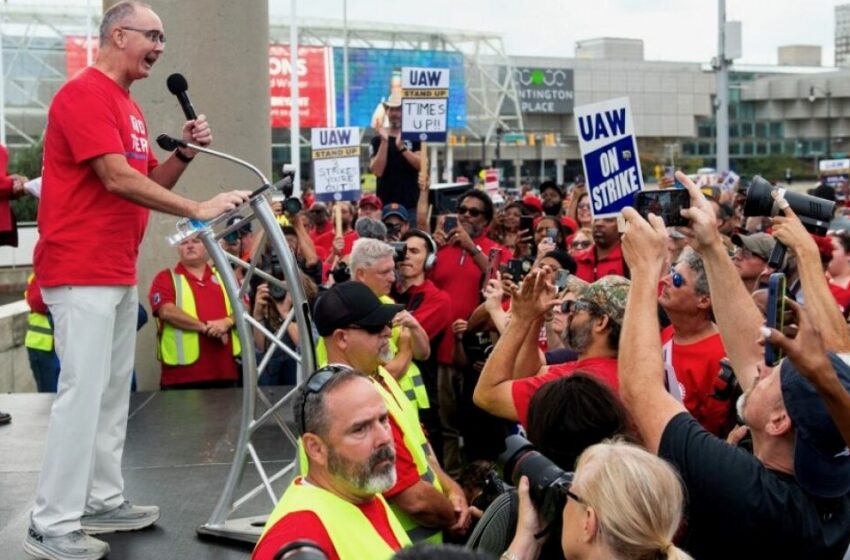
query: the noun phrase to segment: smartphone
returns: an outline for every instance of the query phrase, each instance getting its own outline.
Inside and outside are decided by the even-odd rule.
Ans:
[[[443,229],[444,233],[448,234],[458,226],[458,220],[456,215],[446,215],[443,222]]]
[[[520,231],[526,230],[530,233],[533,233],[534,223],[533,217],[529,216],[520,216],[520,225],[519,227]]]
[[[770,275],[768,285],[768,296],[766,312],[766,326],[782,332],[784,325],[785,302],[786,278],[784,273],[774,273]],[[778,364],[782,357],[782,349],[773,346],[770,342],[765,342],[765,364],[772,367]]]
[[[559,291],[563,290],[566,287],[570,273],[568,270],[561,269],[557,271],[555,277],[554,282],[555,288]]]
[[[557,237],[558,233],[558,229],[556,228],[547,228],[546,234],[546,238],[553,244],[555,244]]]
[[[635,198],[635,207],[639,214],[645,218],[651,213],[661,217],[667,227],[689,226],[689,220],[680,214],[680,210],[690,206],[690,195],[687,190],[669,189],[662,190],[645,190],[637,192]]]
[[[507,273],[510,274],[513,281],[518,284],[528,271],[530,267],[530,263],[523,259],[512,259],[508,261]]]
[[[501,252],[498,248],[494,248],[490,250],[488,257],[488,264],[487,275],[485,283],[490,280],[496,278],[499,268]]]

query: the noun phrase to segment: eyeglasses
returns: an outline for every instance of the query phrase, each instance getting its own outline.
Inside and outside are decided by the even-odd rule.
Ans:
[[[362,330],[370,334],[375,335],[379,334],[383,332],[385,328],[392,328],[392,323],[391,321],[381,325],[371,325],[367,326],[355,325],[350,325],[345,328],[356,330]]]
[[[458,215],[468,214],[474,218],[478,217],[484,214],[485,212],[479,209],[466,207],[461,205],[457,210]]]
[[[669,272],[673,286],[677,288],[680,288],[686,284],[686,282],[681,273],[680,273],[673,267],[671,267]]]
[[[580,203],[577,205],[577,209],[582,210],[589,210],[590,208],[590,203]]]
[[[584,249],[588,248],[592,245],[592,241],[586,240],[588,241],[575,241],[571,243],[571,248],[576,249]]]
[[[349,368],[338,366],[326,366],[313,373],[304,385],[304,397],[301,403],[300,426],[302,434],[307,432],[306,423],[305,412],[307,401],[311,394],[320,394],[327,384],[335,375],[344,371]]]
[[[164,45],[166,42],[166,38],[163,32],[156,29],[141,29],[130,27],[121,27],[118,29],[124,30],[128,30],[137,32],[143,34],[147,39],[153,43],[160,43]]]

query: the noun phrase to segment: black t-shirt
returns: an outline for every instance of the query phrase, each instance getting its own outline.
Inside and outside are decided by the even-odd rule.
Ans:
[[[377,178],[377,195],[385,205],[392,203],[397,203],[407,208],[415,208],[417,204],[419,195],[418,182],[418,172],[408,163],[403,154],[399,153],[394,136],[389,136],[388,141],[386,166],[383,175]],[[370,159],[376,155],[380,146],[381,138],[379,134],[371,139],[370,148]],[[405,140],[404,144],[411,152],[418,152],[422,146],[420,142],[412,142]]]
[[[800,488],[793,476],[767,469],[760,461],[742,449],[731,446],[703,429],[692,416],[683,412],[672,419],[665,428],[659,448],[659,456],[672,463],[682,476],[687,492],[686,528],[680,546],[696,559],[737,558],[842,559],[850,542],[850,496],[830,500],[811,497]]]

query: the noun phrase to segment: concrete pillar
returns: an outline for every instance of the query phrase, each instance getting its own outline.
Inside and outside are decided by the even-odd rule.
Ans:
[[[565,160],[561,159],[556,159],[556,182],[559,186],[564,184],[564,172]]]
[[[517,159],[513,161],[515,172],[515,189],[520,190],[522,182],[522,166],[524,160],[520,159]]]
[[[213,131],[212,147],[250,161],[271,178],[271,150],[268,54],[269,35],[268,2],[257,0],[245,2],[210,0],[200,10],[197,3],[166,0],[147,0],[162,21],[168,42],[164,52],[148,78],[133,84],[131,92],[145,114],[151,142],[162,132],[179,137],[185,119],[174,96],[167,91],[166,78],[176,71],[186,76],[189,87],[188,93],[197,112],[207,115]],[[252,174],[240,167],[199,154],[173,190],[193,200],[205,200],[222,191],[237,188],[252,190],[260,185]],[[147,294],[153,277],[159,270],[177,263],[176,251],[167,244],[165,237],[173,231],[178,218],[152,211],[138,263],[139,299],[150,313]],[[156,356],[155,324],[152,315],[149,323],[140,331],[136,354],[136,368],[140,390],[158,389],[160,369]],[[157,158],[164,159],[169,155],[156,147]],[[117,2],[104,0],[104,10]]]

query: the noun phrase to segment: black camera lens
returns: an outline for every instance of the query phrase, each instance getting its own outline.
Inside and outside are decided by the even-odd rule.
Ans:
[[[394,256],[395,263],[401,262],[405,260],[407,255],[407,246],[405,242],[392,242],[391,245],[395,251]]]
[[[285,287],[273,283],[269,285],[269,293],[273,300],[279,302],[284,300],[287,294],[287,291]]]
[[[835,210],[835,202],[804,194],[786,190],[782,195],[793,210],[798,216],[808,231],[817,235],[826,235]],[[759,216],[770,217],[778,215],[780,211],[771,194],[777,188],[761,177],[755,175],[747,191],[744,209],[745,216]]]
[[[284,212],[290,214],[295,214],[299,213],[302,209],[303,205],[299,199],[294,197],[291,197],[284,200],[283,205]]]

